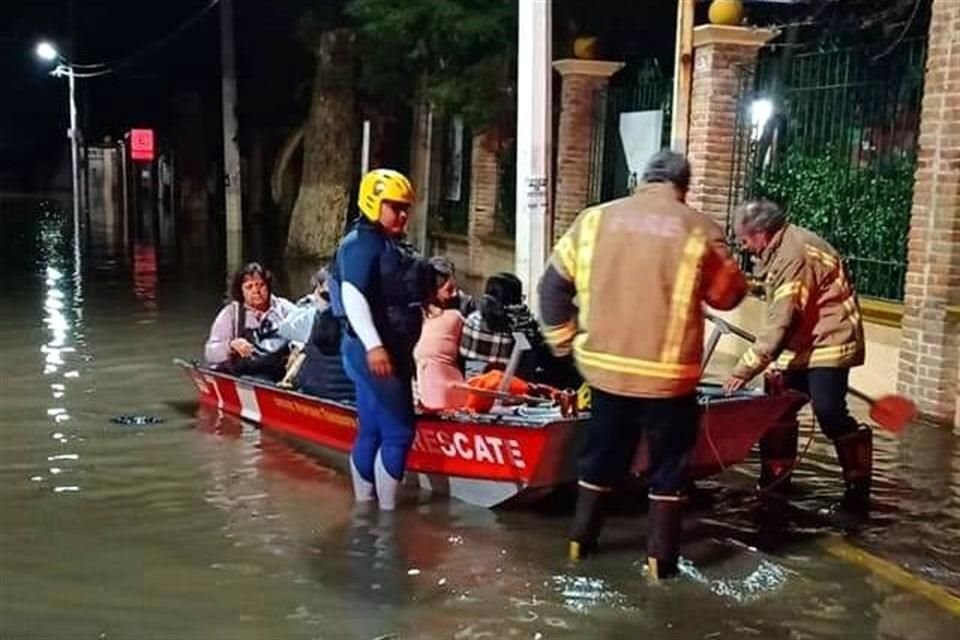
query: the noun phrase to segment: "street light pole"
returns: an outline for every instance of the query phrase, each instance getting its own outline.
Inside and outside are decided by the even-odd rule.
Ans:
[[[80,231],[81,191],[79,142],[80,138],[77,121],[76,90],[75,84],[76,76],[74,66],[58,52],[55,46],[47,41],[41,41],[36,45],[35,54],[46,63],[56,63],[56,67],[49,73],[57,78],[66,74],[68,81],[68,103],[69,121],[68,138],[70,142],[71,154],[71,166],[73,217],[74,272],[76,284],[75,294],[79,299],[80,293],[81,253]]]
[[[73,198],[73,226],[75,247],[79,247],[80,231],[80,186],[79,163],[79,146],[77,122],[77,111],[75,93],[75,76],[73,67],[68,64],[62,66],[68,78],[68,91],[70,127],[68,133],[71,149],[72,184]]]
[[[235,62],[233,12],[233,0],[222,0],[220,6],[221,48],[223,152],[225,189],[224,197],[226,224],[227,268],[229,272],[239,267],[242,256],[242,233],[243,229],[242,210],[241,166],[238,137],[237,88]]]

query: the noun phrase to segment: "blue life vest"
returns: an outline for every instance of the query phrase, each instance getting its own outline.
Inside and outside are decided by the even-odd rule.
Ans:
[[[429,265],[409,243],[390,237],[383,232],[381,227],[362,219],[348,233],[341,243],[330,269],[331,276],[329,286],[332,313],[346,323],[346,313],[343,306],[341,288],[343,279],[342,260],[343,247],[350,242],[367,242],[375,245],[378,254],[376,258],[376,273],[363,293],[370,307],[375,326],[386,348],[397,360],[397,364],[402,365],[412,357],[412,350],[419,339],[422,323],[422,306],[428,295],[431,276]]]

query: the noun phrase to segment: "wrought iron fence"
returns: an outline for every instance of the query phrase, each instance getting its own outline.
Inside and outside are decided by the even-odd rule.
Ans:
[[[435,219],[439,230],[443,232],[464,235],[468,233],[469,203],[472,167],[471,144],[472,136],[469,128],[457,124],[453,120],[444,123],[445,140],[438,165],[442,168],[441,194],[437,204]]]
[[[498,194],[496,207],[495,232],[508,237],[514,237],[516,222],[516,183],[517,149],[516,139],[512,139],[508,147],[499,153],[498,173]]]
[[[781,50],[763,52],[753,77],[744,73],[734,152],[731,207],[743,198],[766,197],[786,207],[791,221],[821,234],[846,257],[861,294],[892,300],[902,300],[906,268],[907,244],[923,84],[926,43],[924,39],[906,40],[883,59],[873,60],[864,49],[853,48],[787,55]]]
[[[630,171],[620,135],[619,121],[621,113],[663,109],[662,146],[670,145],[670,113],[672,90],[672,78],[665,76],[656,62],[648,60],[638,64],[629,65],[616,76],[610,86],[598,93],[595,106],[596,122],[591,148],[589,195],[590,204],[627,196],[636,184],[638,177]]]

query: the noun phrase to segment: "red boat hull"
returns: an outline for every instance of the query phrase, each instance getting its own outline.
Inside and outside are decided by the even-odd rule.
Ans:
[[[445,416],[423,415],[418,418],[415,439],[408,458],[408,471],[419,474],[422,487],[445,492],[472,503],[490,507],[521,496],[535,497],[576,479],[575,460],[586,425],[583,419],[553,417],[493,416]],[[233,376],[180,361],[199,392],[199,402],[248,420],[278,434],[344,457],[351,449],[356,432],[357,418],[354,407],[281,389],[267,383]],[[797,393],[775,397],[761,396],[705,403],[701,415],[701,433],[692,458],[692,477],[703,478],[743,460],[760,437],[786,412],[806,400]],[[634,463],[634,472],[643,473],[647,463],[642,446]]]

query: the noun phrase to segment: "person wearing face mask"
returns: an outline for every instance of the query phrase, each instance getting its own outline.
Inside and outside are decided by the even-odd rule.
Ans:
[[[429,267],[403,239],[415,194],[409,179],[398,171],[377,168],[364,176],[360,184],[358,202],[361,216],[339,245],[330,274],[330,291],[333,313],[343,321],[342,359],[345,371],[355,385],[359,427],[350,460],[355,496],[358,502],[371,501],[375,496],[382,509],[391,510],[395,507],[397,491],[405,471],[407,454],[414,438],[414,407],[412,395],[413,349],[419,338],[423,318],[422,307],[429,281]]]
[[[435,411],[461,408],[467,401],[467,394],[461,387],[465,382],[458,351],[464,320],[458,304],[458,290],[450,261],[441,257],[430,258],[432,274],[432,290],[423,308],[424,320],[421,336],[414,351],[420,404],[426,409]]]
[[[457,309],[464,318],[468,316],[478,308],[478,301],[474,297],[462,290],[459,286],[456,276],[455,266],[452,260],[444,256],[434,256],[429,259],[429,265],[437,279],[438,287],[435,292],[435,298],[431,302],[444,309]]]
[[[228,367],[248,362],[256,355],[258,339],[264,334],[271,333],[296,307],[289,301],[272,293],[272,274],[257,262],[251,262],[243,267],[233,276],[228,296],[229,300],[214,320],[204,351],[205,360],[209,364],[221,367]]]

